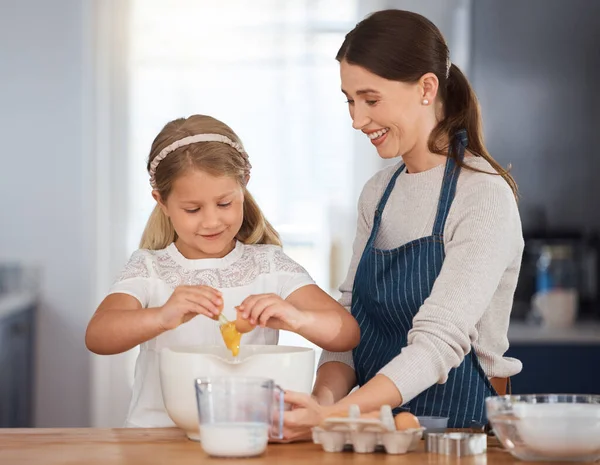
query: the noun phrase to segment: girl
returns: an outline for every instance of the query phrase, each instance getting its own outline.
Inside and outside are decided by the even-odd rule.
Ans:
[[[156,204],[145,229],[139,250],[135,252],[90,321],[86,335],[87,348],[96,354],[118,354],[141,344],[136,365],[132,399],[127,421],[127,426],[148,427],[174,426],[163,405],[158,370],[158,352],[163,348],[175,345],[223,344],[218,325],[214,320],[222,310],[227,319],[236,319],[234,307],[239,306],[243,316],[258,327],[243,337],[245,344],[278,344],[278,329],[293,331],[325,349],[336,351],[350,350],[359,343],[359,329],[355,320],[345,309],[316,285],[304,269],[283,253],[278,235],[266,219],[247,189],[251,165],[238,137],[227,125],[209,116],[195,115],[168,123],[153,141],[147,166]],[[196,318],[199,314],[210,318]]]

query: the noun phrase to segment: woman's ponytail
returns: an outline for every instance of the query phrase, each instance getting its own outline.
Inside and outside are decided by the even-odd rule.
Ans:
[[[466,77],[456,65],[451,64],[446,82],[446,88],[442,90],[444,105],[445,118],[439,122],[432,132],[429,141],[429,150],[436,153],[447,154],[443,147],[439,146],[440,142],[446,140],[446,135],[453,137],[461,129],[466,130],[468,139],[468,150],[475,155],[483,157],[508,183],[516,198],[518,194],[518,189],[514,179],[487,151],[484,144],[480,107],[475,93]],[[457,160],[458,164],[467,169],[474,169],[468,165],[463,164],[461,160]]]

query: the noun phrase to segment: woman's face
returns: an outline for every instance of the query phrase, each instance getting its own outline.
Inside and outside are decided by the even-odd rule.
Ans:
[[[421,79],[418,83],[407,83],[385,79],[360,66],[341,61],[340,66],[342,92],[346,95],[354,128],[362,131],[376,148],[380,157],[386,159],[407,155],[418,146],[426,146],[429,135],[435,124],[435,114],[432,103],[435,96],[431,97]],[[422,104],[424,97],[429,99],[429,105]]]

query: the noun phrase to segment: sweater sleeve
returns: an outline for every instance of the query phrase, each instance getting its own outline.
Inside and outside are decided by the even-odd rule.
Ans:
[[[453,217],[450,228],[450,215],[445,230],[445,260],[431,292],[413,319],[413,326],[408,335],[408,343],[396,357],[379,371],[394,382],[406,403],[435,383],[444,383],[451,369],[458,366],[471,349],[472,342],[477,338],[476,325],[489,305],[505,271],[518,252],[522,239],[521,224],[515,199],[508,186],[495,182],[486,182],[473,185],[455,198],[450,213]]]

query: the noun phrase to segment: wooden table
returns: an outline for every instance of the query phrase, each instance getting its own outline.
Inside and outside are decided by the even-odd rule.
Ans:
[[[101,465],[188,465],[211,464],[229,465],[240,464],[258,465],[267,464],[307,464],[314,465],[321,464],[334,465],[342,463],[361,465],[377,463],[414,465],[418,464],[437,465],[465,464],[469,465],[508,464],[523,464],[500,447],[493,439],[489,442],[487,454],[469,457],[457,458],[423,452],[423,440],[419,450],[403,455],[388,455],[384,453],[360,454],[351,452],[335,453],[324,453],[320,446],[311,443],[271,444],[263,456],[249,459],[225,459],[211,458],[204,453],[199,443],[188,440],[182,431],[174,428],[156,429],[103,429],[84,428],[80,429],[0,429],[0,465],[36,464],[49,465],[62,464]]]

